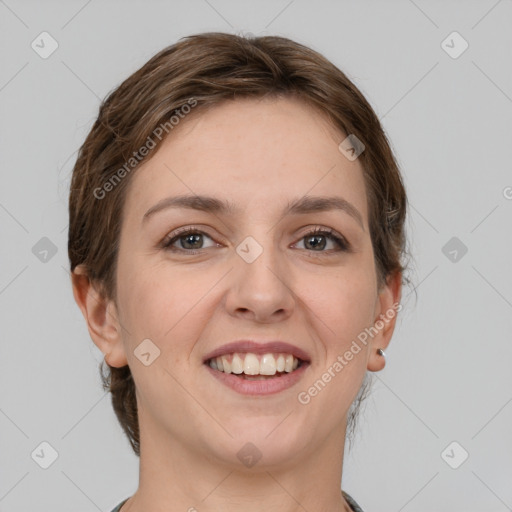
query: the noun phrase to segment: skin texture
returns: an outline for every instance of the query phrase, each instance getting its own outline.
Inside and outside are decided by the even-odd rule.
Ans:
[[[322,114],[296,99],[239,99],[187,117],[172,132],[151,160],[144,163],[132,178],[125,204],[118,263],[117,304],[103,300],[78,266],[73,277],[74,296],[85,317],[91,337],[111,366],[130,366],[136,384],[141,436],[140,487],[121,511],[215,511],[342,511],[350,509],[340,493],[347,414],[367,371],[380,371],[386,362],[376,351],[387,348],[394,330],[395,315],[307,405],[297,402],[298,392],[307,390],[351,345],[358,335],[401,299],[400,274],[393,277],[379,292],[369,229],[365,185],[359,160],[349,161],[337,148],[346,135],[332,128]],[[250,397],[236,393],[213,378],[203,364],[203,357],[218,346],[239,339],[288,341],[307,351],[312,361],[301,380],[290,389],[265,397]],[[166,209],[142,220],[146,211],[164,198],[180,194],[212,196],[230,201],[241,210],[235,215],[186,209]],[[362,226],[343,210],[282,216],[284,206],[304,196],[339,196],[350,202],[362,215]],[[207,234],[196,246],[201,254],[186,254],[186,238],[177,239],[173,245],[182,252],[171,252],[159,246],[166,236],[185,226],[193,226]],[[308,232],[317,227],[334,229],[349,241],[351,252],[342,251],[328,236],[319,240],[327,246],[314,249],[308,243]],[[263,247],[263,253],[251,264],[236,253],[236,246],[250,235]],[[146,367],[134,355],[135,348],[148,337],[162,352],[152,364]],[[263,456],[254,467],[246,469],[236,454],[247,442],[253,443]]]

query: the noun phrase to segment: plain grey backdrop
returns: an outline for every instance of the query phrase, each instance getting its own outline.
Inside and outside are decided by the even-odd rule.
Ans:
[[[374,389],[360,417],[355,447],[346,452],[342,487],[368,512],[503,512],[512,510],[512,240],[512,4],[511,0],[447,1],[407,0],[386,1],[268,0],[256,2],[228,0],[157,1],[45,1],[0,0],[1,221],[0,309],[1,313],[0,402],[0,512],[53,511],[108,511],[137,489],[139,464],[114,416],[109,395],[102,391],[97,367],[103,356],[90,339],[82,316],[72,297],[67,256],[67,204],[70,173],[78,150],[96,117],[100,100],[159,50],[186,35],[206,31],[283,35],[318,50],[345,71],[371,102],[391,140],[405,178],[411,209],[407,227],[414,259],[412,276],[416,291],[404,289],[404,308],[388,351],[386,368],[374,376]]]

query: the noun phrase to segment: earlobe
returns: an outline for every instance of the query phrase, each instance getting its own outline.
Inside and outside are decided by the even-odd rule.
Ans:
[[[84,317],[92,340],[105,356],[105,360],[110,366],[119,367],[127,365],[127,361],[121,337],[121,331],[115,308],[115,304],[101,293],[98,286],[91,282],[84,267],[80,265],[74,269],[71,275],[74,298]]]
[[[379,371],[383,369],[386,363],[386,358],[385,350],[388,346],[391,340],[396,325],[396,321],[398,313],[401,309],[400,301],[401,297],[402,279],[402,275],[399,271],[387,277],[386,283],[379,293],[377,300],[376,316],[373,327],[375,333],[370,344],[367,367],[369,371]]]

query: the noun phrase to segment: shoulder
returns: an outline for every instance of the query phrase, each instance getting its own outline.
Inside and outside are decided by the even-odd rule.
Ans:
[[[348,494],[344,491],[342,489],[342,493],[344,497],[350,506],[353,512],[364,512],[361,508],[353,498]]]
[[[120,510],[121,508],[128,499],[127,497],[125,500],[124,500],[115,507],[111,512],[120,512]]]

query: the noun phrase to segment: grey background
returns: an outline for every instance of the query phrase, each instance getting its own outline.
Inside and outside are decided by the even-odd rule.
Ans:
[[[249,2],[229,0],[157,1],[0,1],[1,221],[0,309],[1,313],[0,402],[0,511],[107,511],[137,490],[139,465],[114,415],[109,396],[102,393],[97,366],[103,357],[90,339],[84,321],[72,298],[67,259],[67,201],[70,173],[78,149],[96,117],[99,100],[160,49],[189,34],[210,30],[286,35],[321,52],[347,73],[374,106],[391,140],[403,172],[412,208],[408,228],[414,260],[412,277],[418,293],[409,295],[388,352],[386,369],[374,375],[374,388],[361,417],[355,446],[345,457],[343,486],[367,512],[502,512],[512,509],[512,321],[511,228],[512,206],[512,58],[512,1],[316,1],[294,0]],[[453,440],[469,453],[468,459],[455,470],[440,456]],[[53,54],[44,60],[30,46],[46,30],[60,45]],[[456,30],[470,45],[457,59],[447,54],[441,43]],[[46,440],[59,454],[49,469],[42,469],[31,455]],[[443,248],[453,236],[467,247],[467,253],[453,262],[453,247]],[[452,464],[460,460],[461,447],[447,453]],[[57,253],[40,253],[47,246],[49,238]],[[447,40],[453,51],[461,48],[460,41]]]

